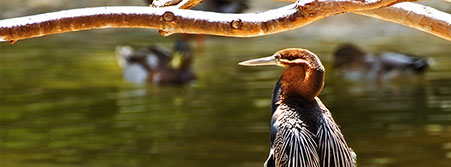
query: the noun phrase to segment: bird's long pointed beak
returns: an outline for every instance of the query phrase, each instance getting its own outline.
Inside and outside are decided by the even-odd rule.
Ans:
[[[248,66],[254,66],[271,65],[277,65],[276,60],[274,55],[272,56],[266,57],[255,59],[244,61],[239,63],[239,65]]]

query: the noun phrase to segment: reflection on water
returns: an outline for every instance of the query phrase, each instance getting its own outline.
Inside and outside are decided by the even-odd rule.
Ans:
[[[0,64],[1,76],[0,102],[1,106],[1,166],[15,167],[28,166],[181,166],[262,166],[269,150],[268,127],[270,115],[269,109],[271,90],[282,69],[277,67],[249,68],[239,67],[236,63],[243,60],[265,56],[285,47],[301,46],[318,53],[326,66],[326,86],[320,97],[333,113],[351,147],[357,152],[359,166],[449,166],[451,162],[451,63],[449,43],[432,37],[427,43],[404,39],[397,49],[432,57],[438,62],[424,77],[414,81],[400,82],[377,88],[368,84],[339,80],[334,74],[330,60],[334,46],[340,44],[327,41],[310,42],[297,39],[282,40],[276,36],[248,39],[209,38],[204,50],[197,50],[194,68],[199,78],[195,83],[182,86],[136,86],[123,81],[121,71],[114,58],[114,47],[124,42],[141,43],[150,40],[131,35],[125,39],[118,37],[102,37],[84,40],[83,35],[92,33],[78,33],[81,37],[69,40],[59,36],[20,41],[16,45],[0,44],[1,50]],[[385,41],[382,45],[376,41],[372,48],[389,48],[400,41]],[[164,45],[170,46],[170,38],[152,37]],[[415,49],[426,45],[429,49]]]

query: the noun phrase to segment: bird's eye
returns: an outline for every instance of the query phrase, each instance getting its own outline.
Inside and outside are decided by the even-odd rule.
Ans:
[[[296,59],[295,57],[288,57],[287,59],[290,61],[292,61]]]
[[[278,53],[275,57],[277,60],[281,58],[281,57]]]

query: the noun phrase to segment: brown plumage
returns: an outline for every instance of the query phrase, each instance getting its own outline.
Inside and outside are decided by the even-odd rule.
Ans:
[[[287,67],[285,71],[282,74],[282,78],[281,83],[284,90],[284,96],[289,96],[289,94],[295,94],[299,95],[308,100],[312,100],[319,94],[322,89],[324,85],[324,68],[318,58],[314,54],[307,50],[293,49],[285,49],[277,52],[276,54],[280,55],[280,62],[282,66]]]
[[[348,147],[339,127],[334,121],[330,112],[323,104],[317,96],[323,88],[324,82],[324,68],[316,55],[308,50],[295,48],[290,48],[279,51],[269,57],[245,61],[240,63],[240,65],[252,66],[265,65],[278,65],[286,68],[273,90],[272,105],[272,117],[270,127],[270,154],[264,166],[268,167],[351,167],[356,165],[356,157],[352,149]]]

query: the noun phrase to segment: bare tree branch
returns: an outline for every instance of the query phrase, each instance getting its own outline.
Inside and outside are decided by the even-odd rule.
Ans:
[[[439,37],[449,40],[451,40],[451,15],[447,13],[440,11],[430,7],[424,6],[419,4],[406,2],[407,3],[400,3],[389,7],[372,10],[355,12],[355,13],[397,23],[426,32],[430,33]]]
[[[387,7],[370,10],[362,10],[354,11],[354,13],[371,17],[383,20],[389,21],[403,25],[429,33],[435,35],[444,39],[451,40],[451,15],[447,13],[440,11],[430,7],[414,3],[409,2],[405,2],[392,5]],[[294,2],[297,0],[282,0],[281,1]]]
[[[165,9],[169,9],[173,8],[178,9],[189,9],[203,2],[203,0],[154,0],[150,6],[155,7],[165,7]],[[163,36],[168,36],[174,33],[163,30],[159,30],[159,34]]]
[[[224,36],[243,37],[258,36],[276,33],[301,27],[317,20],[336,14],[361,10],[367,10],[376,9],[407,0],[375,0],[366,2],[355,0],[302,0],[295,3],[281,8],[260,13],[244,14],[223,14],[219,13],[177,9],[170,7],[159,8],[143,7],[104,7],[76,9],[25,17],[2,20],[0,20],[0,40],[11,41],[59,33],[92,29],[109,28],[152,28],[162,30],[165,34],[178,33],[210,34]],[[449,33],[441,36],[446,39],[451,40]]]

